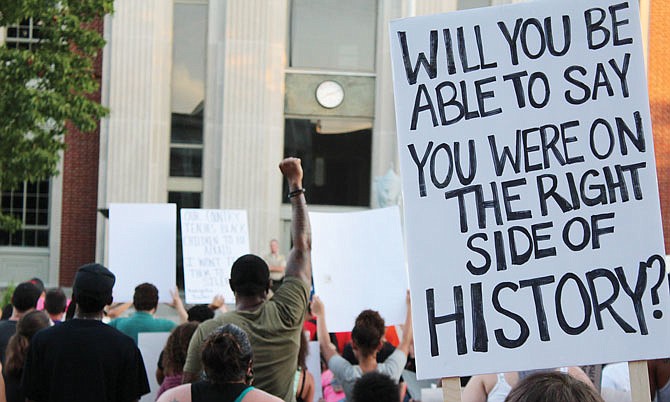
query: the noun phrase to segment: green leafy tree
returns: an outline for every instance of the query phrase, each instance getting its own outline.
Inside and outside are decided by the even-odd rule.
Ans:
[[[99,85],[94,73],[94,60],[105,43],[93,24],[112,11],[113,0],[1,0],[0,5],[0,26],[8,27],[32,19],[37,43],[27,50],[6,44],[0,46],[0,190],[12,190],[26,181],[32,182],[46,179],[56,174],[60,151],[64,149],[64,136],[68,124],[82,132],[94,131],[100,119],[107,114],[107,110],[90,97],[97,91]],[[20,223],[13,217],[0,213],[0,229],[13,231],[20,228]]]
[[[4,309],[8,304],[11,304],[11,299],[14,291],[16,287],[13,283],[10,283],[4,291],[0,300],[0,308]]]

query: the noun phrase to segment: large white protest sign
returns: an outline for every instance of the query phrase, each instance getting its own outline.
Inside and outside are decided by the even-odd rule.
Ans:
[[[133,301],[134,287],[148,281],[158,288],[160,302],[172,302],[170,290],[176,288],[176,204],[110,204],[109,211],[109,269],[116,274],[116,283],[114,287],[114,301],[123,302]]]
[[[393,21],[390,28],[399,151],[401,166],[418,378],[429,378],[663,357],[670,354],[669,298],[652,136],[637,2],[616,0],[534,2]]]
[[[249,238],[246,210],[181,209],[181,226],[185,287],[185,297],[187,303],[209,303],[215,295],[222,294],[227,303],[234,303],[234,296],[229,284],[231,264],[239,257],[249,253]]]
[[[157,368],[160,355],[166,344],[170,334],[170,332],[142,332],[138,334],[138,347],[140,350],[144,362],[146,373],[150,388],[150,393],[143,395],[139,402],[154,402],[160,387],[156,379],[156,368]]]
[[[406,311],[406,292],[408,288],[403,241],[398,206],[361,212],[341,213],[323,213],[309,212],[312,231],[312,262],[315,293],[323,300],[327,314],[328,331],[339,332],[351,331],[356,317],[364,309],[378,310],[388,325],[404,323]]]
[[[323,393],[321,381],[321,368],[320,349],[318,341],[311,341],[308,346],[309,350],[306,360],[307,371],[311,373],[314,378],[314,388],[315,390],[313,400],[312,402],[317,402],[323,397]]]

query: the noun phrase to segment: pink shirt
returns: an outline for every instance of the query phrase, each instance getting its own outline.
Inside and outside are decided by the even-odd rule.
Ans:
[[[335,384],[336,387],[338,387],[339,391],[335,390],[332,383],[334,380],[334,376],[331,370],[327,370],[322,373],[321,377],[321,381],[323,390],[323,397],[326,402],[338,402],[345,399],[345,394],[341,385]]]

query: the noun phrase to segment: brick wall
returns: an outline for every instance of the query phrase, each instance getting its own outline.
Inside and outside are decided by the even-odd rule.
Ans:
[[[670,249],[670,62],[670,32],[667,28],[670,23],[670,4],[666,1],[651,1],[650,18],[648,73],[648,81],[657,169],[665,240],[666,254]]]
[[[100,133],[99,127],[94,132],[82,133],[70,126],[65,137],[66,148],[63,158],[63,180],[60,263],[59,284],[67,287],[71,286],[78,266],[95,261],[98,178],[99,146]],[[102,68],[102,58],[100,54],[95,61],[95,74],[100,83]],[[100,21],[93,25],[102,35],[104,22]],[[100,91],[90,96],[96,101],[100,102]]]

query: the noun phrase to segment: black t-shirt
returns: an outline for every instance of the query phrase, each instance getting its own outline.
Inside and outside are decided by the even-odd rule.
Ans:
[[[25,365],[22,381],[22,387],[27,398],[37,402],[87,402],[91,401],[110,402],[125,402],[134,401],[150,391],[142,356],[133,339],[100,321],[75,319],[40,331],[32,339]]]
[[[25,402],[25,397],[20,386],[21,376],[21,372],[18,373],[10,374],[3,373],[4,380],[5,384],[5,393],[7,402]]]
[[[3,320],[5,321],[0,321],[0,361],[4,367],[5,362],[6,352],[6,348],[11,337],[11,336],[15,334],[16,330],[17,321]]]

